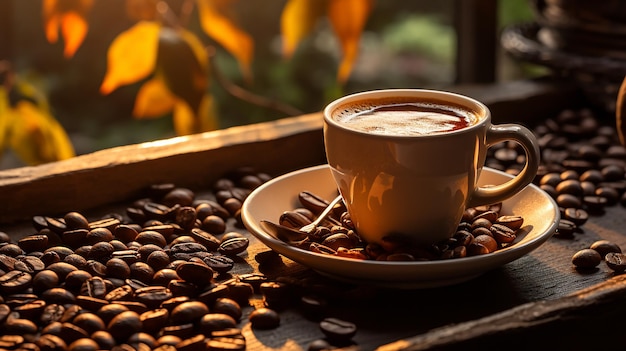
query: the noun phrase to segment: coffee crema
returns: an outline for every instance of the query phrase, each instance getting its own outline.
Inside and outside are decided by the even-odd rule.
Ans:
[[[426,100],[404,99],[395,97],[388,99],[366,100],[344,105],[333,112],[332,119],[351,129],[374,134],[406,136],[414,136],[444,133],[465,128],[477,123],[479,118],[475,112],[459,105],[432,100]]]

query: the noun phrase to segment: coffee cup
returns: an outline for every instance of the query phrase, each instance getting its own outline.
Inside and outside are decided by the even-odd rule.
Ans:
[[[534,180],[539,165],[540,153],[535,136],[530,130],[519,124],[491,124],[491,111],[482,103],[472,98],[449,92],[418,89],[391,89],[369,91],[345,96],[330,103],[324,110],[324,137],[326,156],[331,172],[358,234],[368,243],[411,245],[430,245],[449,238],[454,234],[466,208],[502,202],[518,193]],[[525,165],[517,175],[503,184],[477,185],[489,147],[503,141],[512,141],[521,145],[525,153]]]

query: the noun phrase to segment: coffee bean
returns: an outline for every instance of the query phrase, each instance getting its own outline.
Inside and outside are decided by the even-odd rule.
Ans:
[[[212,312],[221,313],[227,314],[237,321],[239,321],[242,315],[242,310],[239,304],[235,300],[228,298],[223,297],[216,299],[212,306]]]
[[[251,324],[252,328],[257,329],[273,329],[277,328],[280,324],[280,318],[279,314],[275,311],[269,308],[262,307],[258,308],[251,312],[248,318]]]
[[[206,335],[210,335],[210,333],[214,331],[223,330],[231,328],[236,328],[237,322],[234,318],[227,314],[221,313],[207,313],[201,317],[199,324],[200,326],[200,332]]]
[[[187,262],[182,264],[176,268],[176,272],[179,277],[184,280],[195,284],[201,287],[207,285],[212,282],[214,273],[213,269],[207,265],[203,263]]]
[[[184,302],[175,307],[170,314],[170,319],[171,323],[176,324],[197,323],[205,315],[209,313],[209,308],[203,303],[199,301],[190,301],[188,302]]]
[[[336,318],[326,318],[319,323],[320,329],[329,340],[339,342],[344,342],[350,340],[357,333],[357,328],[355,324],[347,321]]]
[[[598,252],[603,259],[608,253],[622,253],[621,249],[618,245],[613,242],[606,240],[598,240],[591,244],[589,248],[594,250]]]
[[[623,253],[613,252],[609,252],[604,258],[607,265],[612,270],[617,273],[623,273],[626,269],[626,257]]]
[[[602,260],[602,256],[595,250],[591,249],[582,249],[574,254],[572,258],[572,262],[577,268],[582,269],[589,269],[597,267]]]
[[[218,248],[218,252],[224,255],[232,257],[237,255],[242,252],[246,250],[249,244],[249,239],[245,237],[239,237],[237,238],[233,238],[222,242]]]
[[[589,217],[588,213],[585,210],[577,208],[566,208],[563,214],[565,219],[566,219],[574,223],[575,225],[580,226],[584,225],[587,221]]]
[[[126,311],[120,313],[111,319],[107,326],[107,330],[113,337],[116,341],[121,342],[125,341],[129,336],[137,332],[141,331],[142,324],[138,313],[133,311]]]
[[[3,293],[8,294],[18,293],[24,291],[31,286],[32,282],[32,278],[31,274],[24,272],[16,270],[12,270],[5,274],[0,277],[0,289]]]

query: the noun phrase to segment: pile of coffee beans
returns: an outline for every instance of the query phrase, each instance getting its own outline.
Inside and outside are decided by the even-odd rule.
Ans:
[[[603,214],[607,207],[621,204],[626,206],[626,149],[620,142],[614,123],[614,117],[600,115],[589,109],[573,110],[569,109],[561,112],[554,118],[548,119],[537,125],[533,130],[538,139],[542,154],[541,165],[534,183],[556,200],[562,216],[556,237],[571,237],[578,232],[590,216]],[[501,143],[489,149],[487,166],[516,175],[523,167],[524,153],[516,143]]]
[[[261,273],[231,274],[232,270],[249,244],[248,236],[226,228],[241,227],[240,211],[242,203],[252,190],[269,179],[268,175],[245,168],[219,180],[214,185],[214,198],[200,200],[192,190],[169,184],[159,184],[148,187],[146,196],[129,205],[123,213],[113,213],[91,221],[75,210],[60,216],[34,216],[32,222],[34,233],[14,241],[8,233],[0,232],[0,350],[62,351],[97,350],[246,350],[246,341],[240,328],[242,320],[246,317],[253,329],[270,329],[280,326],[279,310],[289,306],[296,296],[293,282],[270,280]],[[280,261],[280,256],[267,251],[256,259],[264,264]],[[261,297],[263,305],[252,305],[249,301]]]
[[[591,216],[602,215],[609,206],[626,206],[626,149],[620,142],[614,123],[614,116],[604,116],[586,108],[579,110],[564,110],[554,118],[546,120],[535,127],[534,132],[538,137],[542,153],[542,164],[534,183],[555,199],[562,215],[555,237],[570,239],[577,233],[583,233],[583,226]],[[589,247],[581,250],[573,255],[572,262],[577,269],[595,268],[604,260],[609,268],[618,273],[624,272],[624,266],[621,250],[609,253],[596,250],[598,244],[594,243]],[[523,167],[523,153],[516,144],[503,143],[491,148],[487,166],[515,174]],[[614,250],[618,249],[615,244],[611,244]],[[608,245],[603,240],[601,247]]]
[[[466,209],[454,235],[445,241],[427,247],[411,245],[401,242],[368,243],[360,238],[354,227],[343,203],[336,205],[326,220],[315,228],[312,233],[298,232],[300,228],[313,222],[320,213],[329,205],[328,201],[308,191],[302,191],[298,197],[302,207],[286,211],[279,217],[279,225],[286,228],[279,233],[279,237],[290,244],[313,252],[354,259],[386,261],[417,261],[447,259],[488,254],[512,244],[524,222],[523,216],[501,215],[502,203],[492,205],[476,207]]]

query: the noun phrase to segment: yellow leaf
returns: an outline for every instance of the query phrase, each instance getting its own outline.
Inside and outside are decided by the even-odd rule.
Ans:
[[[313,29],[320,18],[324,13],[328,2],[324,0],[288,0],[281,14],[281,30],[283,46],[282,50],[284,57],[291,57],[296,48],[302,39],[308,35]]]
[[[176,131],[177,135],[187,135],[192,134],[197,132],[196,121],[195,115],[189,105],[183,101],[179,101],[174,108],[173,119],[174,127]]]
[[[158,78],[154,78],[143,84],[136,97],[133,113],[133,116],[137,118],[149,118],[160,117],[172,111],[176,102],[176,99],[169,90],[162,79]]]
[[[44,0],[42,4],[43,8],[44,28],[47,40],[51,43],[56,43],[58,40],[58,32],[60,27],[65,44],[64,51],[64,55],[67,59],[73,56],[82,43],[88,30],[88,25],[86,16],[93,6],[93,0]]]
[[[150,21],[156,19],[157,11],[157,4],[158,0],[126,0],[126,12],[129,18],[138,21]]]
[[[61,125],[50,115],[47,112],[40,109],[30,101],[23,100],[18,102],[12,111],[13,117],[13,121],[9,138],[9,143],[16,154],[26,163],[30,165],[35,165],[70,158],[74,156],[74,150],[68,137]]]
[[[200,110],[198,114],[194,114],[187,104],[181,101],[182,102],[177,103],[174,109],[173,118],[174,125],[177,135],[186,135],[209,131],[217,129],[218,125],[213,99],[209,94],[205,94],[200,105]]]
[[[215,0],[197,0],[201,26],[205,33],[216,41],[235,57],[238,61],[243,74],[247,79],[251,79],[251,64],[253,56],[254,46],[252,38],[235,24],[226,14],[227,6],[231,1]]]
[[[338,81],[345,82],[349,76],[354,62],[358,54],[358,50],[360,37],[373,5],[373,0],[331,0],[329,3],[328,16],[335,32],[340,42],[343,53],[343,57],[338,72]]]
[[[115,38],[108,50],[107,57],[107,70],[104,79],[100,88],[100,92],[105,95],[108,94],[120,86],[134,83],[150,75],[155,69],[158,46],[159,33],[161,28],[160,23],[143,21],[136,24],[132,27]]]
[[[187,31],[182,29],[180,30],[164,27],[159,34],[159,44],[157,56],[157,70],[158,74],[162,75],[164,81],[170,91],[179,98],[185,101],[192,109],[196,113],[208,86],[207,62],[208,58],[204,52],[202,45],[193,33]],[[201,57],[197,56],[199,53]]]

